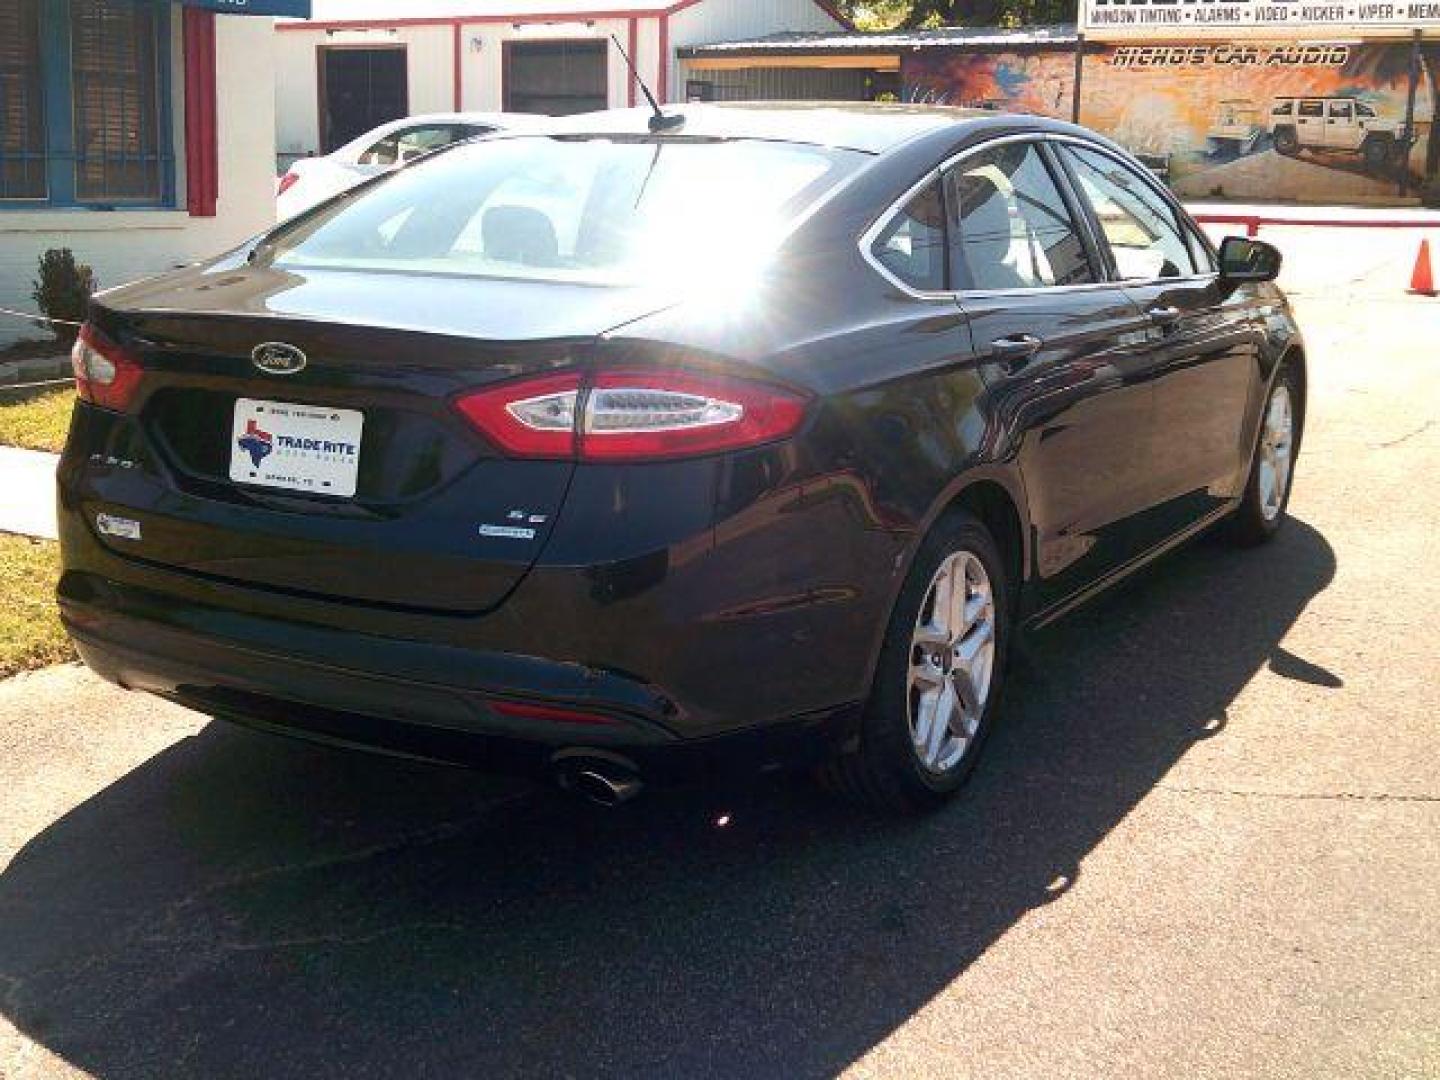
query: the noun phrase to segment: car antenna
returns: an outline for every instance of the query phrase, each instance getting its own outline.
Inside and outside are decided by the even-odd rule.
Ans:
[[[639,73],[633,61],[615,35],[611,33],[611,38],[625,61],[631,75],[639,86],[653,112],[648,124],[650,131],[656,133],[673,130],[684,125],[685,119],[684,114],[664,114],[653,94]]]

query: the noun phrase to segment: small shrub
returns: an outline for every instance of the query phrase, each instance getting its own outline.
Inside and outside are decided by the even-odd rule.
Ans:
[[[33,283],[32,296],[41,314],[50,319],[79,323],[85,320],[89,298],[96,289],[98,283],[91,266],[77,263],[72,251],[66,248],[48,250],[39,258],[38,277]],[[77,333],[76,327],[59,324],[45,324],[59,340],[67,344],[72,342]]]

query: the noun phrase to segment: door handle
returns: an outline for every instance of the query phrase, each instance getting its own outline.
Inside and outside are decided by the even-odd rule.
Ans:
[[[1016,370],[1032,357],[1043,345],[1042,339],[1031,334],[1017,334],[998,339],[991,342],[991,352],[994,359],[1005,364],[1008,370]]]
[[[1147,317],[1155,324],[1162,327],[1171,327],[1180,319],[1182,313],[1179,308],[1172,306],[1158,306],[1147,309]]]

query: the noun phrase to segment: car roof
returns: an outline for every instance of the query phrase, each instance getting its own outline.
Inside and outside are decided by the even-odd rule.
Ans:
[[[956,108],[943,106],[836,102],[735,102],[664,106],[665,114],[684,116],[685,124],[664,134],[674,137],[758,139],[828,146],[878,154],[935,131],[997,118],[994,110]],[[649,134],[650,108],[638,108],[581,114],[552,120],[539,130],[548,134],[624,135]]]
[[[451,112],[419,114],[398,119],[390,123],[399,126],[417,123],[450,122],[490,124],[506,128],[517,127],[528,127],[546,124],[551,118],[541,115],[525,113],[485,112],[475,112]]]

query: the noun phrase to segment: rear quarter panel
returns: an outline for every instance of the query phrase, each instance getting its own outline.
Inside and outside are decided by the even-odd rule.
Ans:
[[[706,567],[715,606],[696,615],[703,619],[751,622],[755,636],[746,646],[789,657],[794,680],[824,686],[836,700],[864,696],[891,608],[919,539],[963,485],[979,478],[999,479],[1024,511],[1014,472],[986,457],[995,436],[986,413],[987,391],[978,369],[965,316],[952,297],[918,300],[887,283],[860,256],[856,240],[873,219],[925,171],[926,157],[901,166],[867,170],[792,240],[783,257],[753,279],[721,289],[701,287],[688,302],[627,326],[610,336],[601,353],[663,355],[676,362],[724,367],[801,388],[815,397],[805,426],[797,439],[719,460]]]

